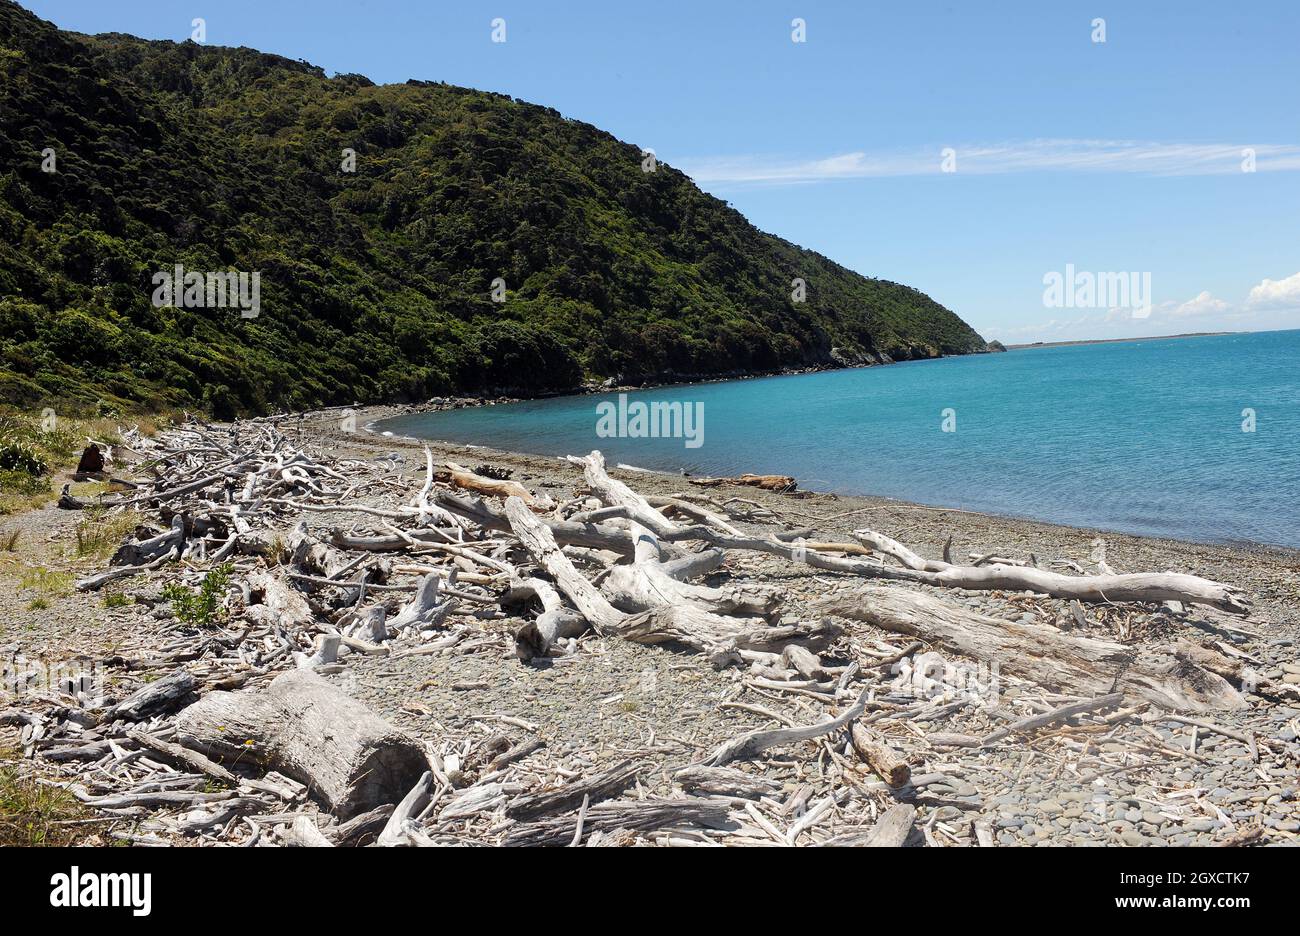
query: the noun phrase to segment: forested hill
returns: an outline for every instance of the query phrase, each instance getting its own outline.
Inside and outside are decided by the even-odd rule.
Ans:
[[[894,358],[983,351],[984,341],[957,316],[913,288],[862,276],[754,227],[666,164],[646,173],[640,149],[552,110],[499,95],[434,83],[377,86],[359,74],[328,77],[320,68],[255,51],[63,32],[7,0],[0,0],[0,400],[27,406],[48,401],[104,402],[123,408],[200,404],[220,414],[358,401],[416,400],[454,391],[550,392],[613,375],[629,382]],[[156,306],[154,273],[187,270],[260,272],[260,315],[243,319],[236,310]],[[806,281],[806,302],[791,301],[795,277]],[[505,302],[492,301],[497,277],[505,283]],[[355,172],[344,171],[345,150],[355,151]]]

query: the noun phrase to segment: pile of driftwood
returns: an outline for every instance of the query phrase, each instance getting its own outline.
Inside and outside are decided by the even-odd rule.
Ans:
[[[76,583],[89,592],[142,575],[199,592],[215,568],[224,574],[218,602],[203,619],[173,626],[174,641],[102,664],[152,677],[118,699],[75,684],[27,696],[25,706],[0,712],[0,722],[20,725],[23,749],[97,812],[139,823],[114,834],[138,844],[165,843],[182,836],[250,845],[670,843],[900,844],[913,833],[914,805],[860,794],[918,791],[951,778],[917,773],[879,728],[913,719],[930,723],[978,701],[968,692],[921,697],[891,693],[888,681],[902,661],[922,672],[944,653],[989,665],[1014,684],[1042,688],[1034,713],[982,736],[952,734],[930,739],[937,747],[981,748],[1052,725],[1129,717],[1148,706],[1194,714],[1241,708],[1243,661],[1221,649],[1187,641],[1161,653],[1107,639],[985,616],[942,597],[945,589],[1031,593],[1074,601],[1204,607],[1229,616],[1247,612],[1247,599],[1231,586],[1175,573],[1113,574],[1067,575],[1001,556],[930,560],[869,529],[842,543],[757,522],[749,505],[732,510],[705,496],[644,497],[608,473],[599,451],[571,460],[583,473],[578,494],[560,502],[498,472],[436,463],[426,448],[422,483],[412,490],[393,462],[308,454],[270,419],[219,426],[190,422],[151,439],[129,433],[124,454],[137,473],[128,492],[101,499],[111,512],[132,512],[139,524],[105,569]],[[520,662],[578,653],[588,635],[691,649],[710,667],[742,667],[748,687],[801,700],[823,714],[800,723],[754,704],[727,702],[780,724],[741,735],[709,751],[684,753],[665,790],[651,796],[644,763],[634,758],[607,768],[575,751],[549,753],[527,725],[502,716],[499,732],[424,744],[404,734],[327,679],[358,657],[501,651],[506,640]],[[796,563],[862,585],[829,593],[811,615],[786,614],[782,594],[772,586],[716,574],[733,558],[746,553]],[[815,739],[821,765],[852,774],[851,783],[790,784],[739,766]],[[902,640],[867,640],[861,621]],[[509,632],[485,630],[484,621],[516,621]],[[817,829],[834,814],[836,834]],[[67,510],[88,505],[65,495]]]

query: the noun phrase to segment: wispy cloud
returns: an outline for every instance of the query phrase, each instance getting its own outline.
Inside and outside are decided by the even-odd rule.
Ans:
[[[985,329],[986,337],[998,337],[1006,341],[1087,339],[1175,333],[1191,330],[1247,330],[1300,327],[1300,271],[1279,280],[1265,278],[1250,289],[1245,299],[1236,303],[1223,300],[1205,290],[1185,301],[1170,299],[1154,304],[1149,317],[1137,319],[1130,308],[1113,308],[1084,314],[1071,318],[1052,318],[1019,326]]]
[[[945,151],[951,148],[956,174],[1002,174],[1036,172],[1125,173],[1172,176],[1240,174],[1252,163],[1256,172],[1300,171],[1300,144],[1173,143],[1134,141],[1054,139],[1037,139],[987,144],[969,144],[877,152],[857,151],[817,159],[795,160],[760,156],[702,158],[679,161],[675,164],[700,184],[807,184],[844,179],[940,174],[944,171]]]

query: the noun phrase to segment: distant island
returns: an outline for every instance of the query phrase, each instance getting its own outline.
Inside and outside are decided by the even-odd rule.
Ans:
[[[1086,339],[1049,342],[1038,342],[1006,345],[1006,350],[1015,350],[1031,348],[1061,347],[1068,346],[1169,339],[1177,339],[1199,337],[1207,337],[1235,334],[1238,332],[1221,331],[1219,332],[1206,332],[1184,333],[1172,335],[1147,336],[1104,339]]]

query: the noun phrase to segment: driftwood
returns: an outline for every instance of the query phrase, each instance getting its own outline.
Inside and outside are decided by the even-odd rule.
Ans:
[[[516,653],[519,659],[526,661],[547,655],[557,640],[577,636],[587,629],[587,621],[581,614],[565,608],[560,595],[549,583],[537,578],[531,578],[524,580],[516,580],[501,600],[503,607],[531,598],[537,598],[544,610],[537,617],[521,626],[515,633]]]
[[[447,462],[451,483],[456,487],[476,493],[501,498],[517,497],[531,508],[540,508],[546,505],[545,501],[534,496],[527,488],[515,481],[490,478],[482,476],[454,463]]]
[[[102,722],[111,722],[115,720],[140,721],[171,708],[175,708],[192,699],[195,683],[191,674],[184,670],[177,670],[163,678],[146,685],[121,702],[108,709],[102,716]]]
[[[780,785],[766,778],[730,767],[714,767],[698,764],[683,768],[674,774],[673,779],[683,790],[694,795],[713,796],[725,796],[756,799],[777,794]]]
[[[757,487],[766,490],[782,493],[788,493],[797,489],[796,479],[790,476],[772,475],[762,475],[746,473],[736,477],[694,478],[689,479],[690,483],[702,487],[712,487],[728,484]]]
[[[861,724],[851,725],[850,735],[852,746],[865,763],[892,787],[900,787],[906,785],[910,778],[910,768],[906,761],[898,752],[894,750],[882,736]]]
[[[1089,576],[1070,576],[1035,568],[999,564],[964,566],[924,559],[894,540],[869,530],[857,530],[854,534],[861,542],[896,559],[919,577],[908,579],[926,584],[974,590],[1027,590],[1060,598],[1091,602],[1152,602],[1175,601],[1208,605],[1223,611],[1239,614],[1248,613],[1249,603],[1239,589],[1194,576],[1175,573],[1108,574]]]
[[[227,766],[246,765],[275,769],[307,785],[312,796],[343,820],[383,803],[400,801],[428,766],[421,746],[311,671],[292,671],[276,677],[265,691],[253,693],[212,692],[182,712],[177,722],[177,741]]]
[[[909,804],[893,804],[884,811],[875,825],[867,831],[845,834],[821,843],[825,847],[900,847],[904,845],[912,830],[916,815],[916,808]]]
[[[1058,707],[1048,712],[1035,715],[1017,721],[1010,725],[1002,727],[987,735],[979,742],[983,745],[988,745],[1012,734],[1027,733],[1055,724],[1077,715],[1094,712],[1120,705],[1124,698],[1122,693],[1112,693],[1098,698],[1081,700]]]
[[[1046,687],[1086,697],[1102,696],[1116,690],[1175,710],[1201,711],[1242,709],[1246,703],[1240,694],[1223,678],[1193,664],[1160,659],[1153,654],[1105,639],[1068,635],[1045,625],[1020,623],[982,615],[928,594],[886,586],[863,586],[854,592],[821,600],[817,608],[825,613],[869,623],[886,630],[920,638],[972,659],[994,664],[1008,674],[1026,677]]]
[[[585,800],[592,803],[619,795],[634,783],[641,768],[635,762],[627,761],[590,778],[567,784],[559,789],[517,798],[506,807],[505,814],[510,818],[522,821],[530,821],[555,813],[568,811],[578,807]]]
[[[694,825],[699,826],[721,826],[727,823],[728,804],[726,800],[692,797],[681,799],[651,798],[640,800],[613,800],[591,805],[584,815],[583,831],[589,837],[594,833],[606,833],[624,830],[628,832],[645,832],[672,826]],[[534,822],[519,824],[508,832],[502,844],[512,847],[525,846],[552,846],[570,844],[574,838],[577,817],[555,817]]]
[[[935,560],[868,529],[847,544],[825,529],[799,527],[755,501],[697,493],[645,496],[607,473],[599,451],[576,459],[583,476],[559,507],[495,470],[437,472],[429,449],[414,493],[400,452],[377,458],[323,456],[299,444],[284,416],[221,426],[187,422],[152,442],[127,429],[122,436],[151,473],[105,507],[139,514],[139,530],[83,588],[146,573],[145,602],[161,579],[192,588],[205,570],[229,562],[229,586],[204,626],[160,624],[161,645],[104,662],[147,679],[128,699],[100,708],[76,672],[39,691],[32,666],[4,676],[35,702],[0,718],[16,726],[22,754],[61,776],[92,809],[131,809],[143,822],[105,826],[112,837],[154,845],[180,835],[226,844],[429,846],[479,842],[558,845],[759,843],[897,846],[911,835],[932,845],[994,842],[989,822],[936,818],[937,799],[916,798],[928,820],[917,833],[912,806],[884,807],[890,795],[910,798],[943,779],[946,759],[1002,756],[990,747],[1051,728],[1035,746],[1071,752],[1084,729],[1070,719],[1127,704],[1104,720],[1126,744],[1161,716],[1131,717],[1147,703],[1194,712],[1240,706],[1234,684],[1286,694],[1254,672],[1273,660],[1239,649],[1252,632],[1227,617],[1247,607],[1239,591],[1195,576],[1115,573],[1098,545],[1088,575],[1077,562],[1013,558],[994,544],[956,565],[951,540]],[[605,641],[571,642],[589,628],[602,637],[699,651],[714,665],[742,667],[716,704],[761,718],[766,726],[711,749],[656,729],[612,768],[596,751],[544,743],[536,723],[474,704],[489,681],[482,667],[445,673],[447,691],[464,690],[465,718],[445,719],[415,691],[394,702],[430,719],[427,751],[316,674],[347,672],[363,656],[470,655],[509,669],[501,651],[573,671],[603,662]],[[1146,619],[1148,608],[1117,609],[1091,621],[1077,601],[1167,603],[1159,619],[1233,633],[1231,641],[1130,644],[975,614],[915,585],[1029,592],[1070,598],[1062,625],[1114,624],[1127,642],[1129,618]],[[922,698],[888,682],[890,669],[928,645],[1005,673],[1022,693],[997,706],[1001,729],[988,725],[989,706],[946,677],[951,662],[931,651],[906,667],[945,667]],[[785,614],[781,588],[759,584],[742,551],[789,562],[796,596],[850,577],[888,582],[828,600],[811,619]],[[1174,722],[1244,742],[1263,771],[1278,769],[1278,746],[1210,720],[1172,716]],[[1091,745],[1081,757],[1096,776],[1128,766],[1127,755]],[[1140,733],[1136,749],[1207,762],[1212,751],[1148,745]],[[302,519],[323,512],[344,523],[317,538]],[[683,653],[662,666],[686,671],[700,661]],[[609,698],[591,716],[618,718]],[[673,751],[661,771],[644,758]],[[969,794],[952,790],[940,797],[972,804]],[[793,699],[812,714],[778,708]],[[1202,625],[1183,610],[1199,602]]]
[[[855,704],[839,716],[815,725],[753,731],[723,744],[704,762],[706,766],[719,767],[738,759],[751,758],[774,746],[815,738],[839,730],[857,719],[864,712],[869,689],[865,689]]]

